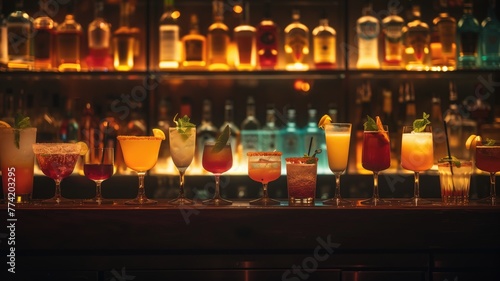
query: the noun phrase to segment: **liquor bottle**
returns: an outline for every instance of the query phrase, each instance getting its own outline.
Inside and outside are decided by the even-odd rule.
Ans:
[[[464,5],[463,15],[459,21],[457,25],[457,67],[460,69],[472,69],[478,67],[478,54],[479,34],[481,30],[478,20],[474,17],[473,12],[473,5],[472,0],[465,0],[463,5]]]
[[[421,14],[419,2],[414,2],[411,7],[412,21],[408,22],[404,32],[405,42],[403,57],[404,65],[407,70],[417,70],[415,71],[429,70],[431,61],[430,46],[430,30],[428,24],[421,20]]]
[[[164,12],[160,18],[159,31],[159,69],[175,69],[179,67],[180,56],[179,47],[179,32],[180,34],[179,26],[177,22],[177,18],[181,15],[174,7],[174,0],[164,0]]]
[[[121,0],[120,5],[120,25],[118,29],[114,32],[113,37],[113,61],[114,69],[118,71],[131,71],[134,67],[134,52],[136,48],[136,34],[133,29],[130,25],[130,13],[131,13],[129,0]]]
[[[81,118],[79,126],[80,130],[80,135],[81,141],[85,142],[90,148],[97,147],[95,143],[99,144],[98,135],[95,130],[98,128],[98,122],[96,118],[94,108],[91,103],[87,102],[84,107],[82,111]]]
[[[455,18],[449,15],[447,9],[447,0],[439,0],[440,9],[440,13],[433,21],[433,39],[430,46],[431,48],[431,58],[432,68],[435,70],[454,70],[456,67],[456,22]]]
[[[287,114],[286,127],[282,128],[281,137],[281,148],[283,159],[290,157],[300,157],[307,153],[307,150],[304,150],[304,146],[303,144],[301,135],[296,123],[296,109],[292,108],[287,108]],[[286,172],[286,167],[282,167],[282,172]]]
[[[334,28],[330,26],[327,17],[326,12],[323,12],[321,17],[319,21],[319,25],[313,29],[312,33],[313,39],[313,51],[314,49],[313,59],[316,69],[332,69],[337,67],[336,56],[336,32]]]
[[[363,141],[364,123],[367,119],[367,115],[373,117],[371,113],[372,90],[371,87],[370,82],[366,82],[357,87],[356,98],[356,102],[360,108],[358,111],[360,114],[356,122],[355,128],[356,132],[355,138],[351,138],[351,143],[350,147],[354,148],[354,153],[350,154],[354,157],[354,161],[350,161],[349,168],[352,172],[366,174],[370,172],[366,170],[362,167],[362,149]]]
[[[3,6],[3,2],[4,1],[0,0],[0,69],[6,68],[8,63],[9,58],[8,55],[8,40],[7,31],[6,18],[5,20],[2,10]]]
[[[442,158],[447,156],[446,137],[446,132],[444,131],[443,116],[441,108],[441,98],[438,96],[432,96],[432,104],[430,116],[430,120],[432,128],[433,143],[434,157],[434,162],[436,163]]]
[[[273,104],[268,104],[266,111],[266,121],[260,132],[260,144],[259,151],[272,151],[279,150],[280,144],[279,146],[280,136],[280,128],[277,126],[276,121],[275,109]]]
[[[455,83],[450,81],[449,84],[449,108],[445,112],[443,119],[447,124],[447,128],[448,142],[450,150],[452,156],[462,159],[463,153],[463,146],[465,141],[462,142],[463,137],[462,130],[463,124],[463,120],[462,116],[459,111],[458,102],[458,96]]]
[[[81,71],[81,66],[80,59],[81,51],[82,27],[75,19],[75,0],[70,2],[68,12],[63,22],[57,26],[56,33],[56,58],[58,70],[62,72],[65,71]]]
[[[103,15],[104,5],[103,0],[96,0],[94,10],[94,20],[88,25],[88,41],[89,53],[86,59],[87,65],[90,71],[107,71],[113,69],[112,60],[110,55],[111,33],[111,25],[105,20]]]
[[[74,108],[74,100],[69,97],[66,101],[64,117],[62,119],[59,126],[58,139],[62,142],[78,142],[80,139],[79,133],[80,134],[79,124],[75,117]]]
[[[405,106],[406,104],[405,114],[404,125],[408,126],[412,126],[414,121],[417,117],[416,105],[415,100],[415,93],[414,86],[413,82],[407,82],[404,87],[405,99]]]
[[[39,105],[39,109],[37,113],[33,119],[33,126],[37,128],[37,142],[54,142],[58,141],[58,130],[57,126],[58,120],[52,113],[57,110],[58,103],[58,99],[57,95],[52,95],[46,90],[42,90],[40,97]]]
[[[224,3],[219,0],[213,0],[213,23],[209,26],[208,30],[207,39],[207,50],[208,70],[229,70],[228,59],[228,51],[230,39],[229,38],[229,30],[227,26],[223,23]]]
[[[358,59],[356,65],[357,69],[379,69],[380,67],[378,48],[378,40],[380,29],[379,21],[373,15],[372,4],[370,0],[366,0],[362,10],[362,15],[356,22],[356,30],[358,41]]]
[[[489,3],[488,13],[488,17],[484,19],[481,24],[482,28],[480,35],[480,44],[481,66],[482,68],[491,69],[496,69],[500,68],[500,22],[496,16],[495,12],[496,6],[496,0],[490,0]]]
[[[381,119],[384,124],[388,126],[389,130],[389,134],[391,150],[391,164],[389,170],[394,172],[398,169],[399,163],[399,156],[398,158],[399,153],[397,144],[399,139],[398,128],[396,117],[393,114],[393,108],[392,91],[385,89],[382,92],[383,99],[382,110],[382,114]]]
[[[405,25],[403,18],[398,15],[397,6],[393,5],[389,5],[389,15],[382,20],[382,39],[383,37],[382,48],[383,56],[382,69],[402,69],[402,56],[404,48],[403,45],[403,29]]]
[[[233,156],[233,166],[230,170],[231,172],[238,171],[246,171],[246,163],[240,162],[241,156],[238,152],[239,152],[240,140],[240,130],[234,122],[234,108],[232,100],[226,100],[224,110],[224,122],[220,127],[219,132],[222,133],[226,126],[229,126],[231,134],[230,135],[230,142],[232,150]]]
[[[248,96],[246,106],[246,117],[242,122],[240,127],[241,129],[241,139],[242,155],[241,159],[242,163],[247,163],[247,158],[246,156],[247,152],[258,151],[260,141],[259,138],[260,122],[257,120],[256,115],[255,101],[252,96]]]
[[[217,127],[212,123],[212,103],[210,99],[204,99],[202,103],[202,116],[201,121],[196,130],[197,131],[196,142],[197,140],[196,151],[196,166],[201,170],[199,171],[204,171],[202,167],[202,161],[203,149],[206,142],[215,141],[219,131]]]
[[[23,0],[17,0],[16,5],[16,10],[9,15],[6,20],[8,43],[8,54],[9,58],[8,63],[8,68],[12,69],[27,70],[33,69],[34,58],[33,55],[33,19],[27,13],[23,11]]]
[[[266,1],[264,5],[264,17],[257,27],[256,30],[257,50],[258,62],[260,69],[266,70],[269,69],[276,69],[278,63],[279,45],[279,29],[276,23],[272,20],[270,10],[270,2]]]
[[[165,135],[168,136],[169,134],[170,123],[172,119],[170,115],[172,103],[171,98],[164,96],[159,99],[157,110],[157,115],[156,128],[162,130]],[[155,172],[158,173],[172,172],[176,169],[170,164],[174,164],[168,159],[170,158],[169,137],[166,137],[166,139],[161,143],[158,157],[158,161],[155,167]]]
[[[286,26],[284,30],[285,38],[284,46],[285,56],[285,66],[286,70],[308,70],[309,68],[308,60],[309,52],[309,30],[306,25],[300,22],[300,12],[297,8],[292,11],[292,23]]]
[[[190,33],[182,37],[182,65],[184,68],[197,69],[204,69],[206,66],[206,40],[205,36],[201,35],[199,31],[198,18],[196,14],[192,14],[190,20]]]
[[[243,70],[250,71],[255,69],[257,64],[256,41],[256,28],[249,24],[249,3],[250,2],[246,1],[241,15],[241,21],[239,25],[234,28],[233,37],[236,45],[236,49],[235,66],[237,70]]]
[[[40,1],[39,2],[40,7],[39,16],[33,20],[34,30],[33,40],[34,50],[34,70],[48,70],[52,69],[53,65],[54,40],[55,34],[55,27],[56,25],[52,18],[44,12],[45,5],[48,5],[48,0]]]
[[[308,112],[308,120],[307,124],[303,129],[301,133],[303,146],[302,150],[310,155],[312,155],[316,149],[321,149],[326,154],[326,142],[324,132],[318,127],[317,110],[314,108],[309,107]],[[327,160],[327,157],[321,157],[322,155],[317,157],[319,158],[318,165],[318,172],[322,173],[329,170],[328,162],[323,160]]]

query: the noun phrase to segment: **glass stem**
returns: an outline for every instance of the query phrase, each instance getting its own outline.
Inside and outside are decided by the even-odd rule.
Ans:
[[[493,201],[494,200],[496,196],[495,177],[495,173],[490,173],[490,197],[491,197]]]
[[[263,183],[263,198],[268,198],[268,193],[267,186],[268,188],[268,183]]]
[[[220,176],[221,175],[217,174],[215,176],[215,182],[216,186],[215,187],[215,191],[214,198],[220,198]]]
[[[374,184],[373,195],[373,199],[378,200],[379,200],[379,196],[378,181],[378,172],[374,171],[376,172],[373,172]]]
[[[138,172],[139,183],[137,199],[142,200],[145,198],[145,191],[144,184],[145,172]]]
[[[340,175],[339,173],[335,173],[335,183],[336,181],[335,193],[334,198],[338,199],[341,198],[340,191]]]
[[[420,198],[419,193],[419,172],[414,172],[414,198],[416,199]]]
[[[102,199],[101,190],[101,185],[102,181],[96,181],[96,194],[95,198],[97,202],[98,201]]]
[[[61,179],[55,179],[55,184],[56,184],[55,188],[55,192],[54,199],[58,202],[60,202],[62,197],[61,194]]]
[[[183,198],[185,197],[184,192],[184,178],[185,172],[183,171],[179,171],[180,175],[180,183],[179,198]]]

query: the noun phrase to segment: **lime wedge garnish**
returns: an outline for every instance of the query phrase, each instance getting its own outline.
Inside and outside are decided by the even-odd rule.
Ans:
[[[218,137],[212,150],[212,152],[214,152],[216,153],[220,151],[226,146],[230,136],[230,128],[227,124],[223,131]]]

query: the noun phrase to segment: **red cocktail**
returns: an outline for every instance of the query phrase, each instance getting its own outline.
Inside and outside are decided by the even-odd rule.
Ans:
[[[490,173],[490,196],[486,197],[477,202],[496,205],[498,201],[497,199],[495,185],[495,173],[500,171],[500,145],[495,145],[491,146],[477,145],[476,150],[475,159],[477,167],[482,170]]]
[[[210,205],[231,205],[233,202],[223,199],[220,195],[220,175],[224,172],[228,171],[232,166],[233,161],[232,156],[232,152],[231,145],[227,144],[221,148],[213,144],[205,144],[202,159],[202,165],[204,169],[214,174],[216,184],[214,197],[211,199],[203,201],[203,204]]]
[[[96,186],[96,194],[94,198],[88,200],[84,200],[83,203],[99,204],[111,204],[114,202],[110,200],[104,200],[101,193],[101,185],[103,181],[108,179],[113,175],[114,167],[114,148],[90,148],[85,156],[84,167],[84,173],[86,177],[94,181]]]

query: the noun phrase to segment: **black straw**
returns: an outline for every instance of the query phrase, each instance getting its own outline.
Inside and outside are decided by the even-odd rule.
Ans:
[[[308,155],[309,157],[310,153],[312,147],[313,137],[311,137],[310,140],[308,151],[307,155]]]
[[[445,136],[446,144],[447,148],[448,160],[450,164],[450,170],[453,177],[453,165],[450,148],[449,141],[448,133],[447,129],[447,125],[446,121],[443,121],[444,127]]]
[[[107,140],[109,129],[110,122],[108,121],[106,121],[106,127],[104,131],[103,142],[103,150],[101,160],[101,164],[103,164],[105,155],[105,150],[107,142]]]

